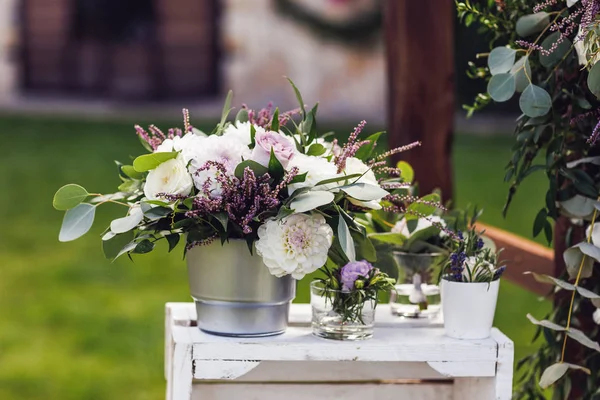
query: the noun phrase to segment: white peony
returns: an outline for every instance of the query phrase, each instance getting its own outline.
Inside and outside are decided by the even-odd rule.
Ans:
[[[350,157],[346,159],[346,167],[344,171],[346,175],[360,174],[362,175],[357,182],[373,185],[379,187],[379,184],[373,171],[359,159],[354,157]],[[368,201],[360,201],[355,199],[349,198],[350,202],[358,206],[378,210],[382,208],[381,204],[381,199]],[[354,182],[355,178],[351,181]]]
[[[290,195],[297,189],[305,187],[314,187],[318,182],[340,176],[337,172],[337,166],[324,158],[315,156],[309,156],[302,154],[296,154],[290,161],[288,165],[288,170],[294,167],[299,168],[299,174],[307,173],[305,182],[295,183],[288,186],[288,194]],[[327,190],[339,185],[334,183],[335,184],[322,185],[318,187],[322,190]]]
[[[237,165],[245,159],[249,158],[251,152],[249,148],[238,141],[230,137],[212,135],[206,138],[201,138],[200,146],[194,146],[190,151],[189,156],[191,160],[190,170],[196,188],[202,191],[203,185],[207,179],[211,179],[211,194],[215,196],[220,196],[221,190],[215,179],[216,175],[216,168],[211,168],[207,170],[198,172],[197,170],[203,166],[208,161],[213,161],[218,162],[224,165],[227,173],[233,175]]]
[[[255,244],[257,252],[262,258],[264,263],[269,269],[270,273],[278,277],[290,274],[296,279],[302,279],[305,275],[315,271],[326,263],[328,251],[333,241],[333,230],[326,222],[323,216],[319,214],[293,214],[280,221],[273,219],[266,221],[257,231],[259,239]]]
[[[182,156],[180,154],[178,157],[164,162],[148,173],[144,187],[144,193],[147,199],[152,200],[163,200],[165,199],[157,196],[160,193],[176,195],[189,195],[193,187],[193,182]]]
[[[478,260],[476,256],[470,256],[464,261],[462,273],[465,282],[475,281],[477,277],[481,276],[482,274],[486,274],[487,270],[493,274],[495,270],[493,265],[486,261]],[[470,270],[471,277],[469,277],[469,272]]]
[[[229,124],[225,129],[222,136],[227,138],[232,139],[248,147],[251,143],[251,128],[252,124],[249,122],[241,122],[237,121],[237,122]],[[257,125],[254,125],[255,131],[257,133],[264,133],[265,129]]]
[[[426,219],[424,218],[418,218],[417,225],[413,232],[409,232],[406,219],[404,218],[396,223],[391,230],[392,233],[399,233],[408,238],[413,234],[418,231],[431,227],[435,223],[441,225],[442,227],[446,227],[446,222],[439,216],[431,216]],[[440,236],[443,237],[447,235],[443,230],[440,232]]]
[[[597,308],[593,314],[592,316],[593,320],[596,324],[600,325],[600,308]]]

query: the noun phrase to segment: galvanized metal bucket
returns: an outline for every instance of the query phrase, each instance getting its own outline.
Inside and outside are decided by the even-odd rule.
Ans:
[[[206,246],[196,246],[188,251],[186,257],[188,270],[190,290],[196,306],[198,327],[208,333],[226,336],[251,337],[275,335],[283,333],[287,327],[290,303],[295,298],[296,282],[291,276],[278,278],[270,274],[268,269],[256,253],[251,255],[244,240],[231,240],[223,245],[218,241]]]

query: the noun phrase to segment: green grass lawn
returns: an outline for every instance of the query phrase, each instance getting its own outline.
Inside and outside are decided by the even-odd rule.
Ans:
[[[125,161],[143,151],[134,134],[131,121],[107,122],[31,117],[3,116],[0,120],[0,131],[3,138],[3,154],[0,158],[0,212],[2,227],[0,238],[0,399],[164,399],[163,354],[164,302],[189,300],[186,274],[180,251],[167,255],[164,243],[150,255],[136,257],[134,264],[124,258],[110,265],[103,257],[98,236],[111,219],[122,216],[123,210],[109,206],[99,209],[93,231],[76,242],[58,243],[57,236],[63,214],[51,207],[52,197],[57,188],[66,183],[80,183],[92,192],[113,192],[118,182],[113,160]],[[500,214],[507,188],[502,183],[503,167],[508,157],[511,138],[458,136],[454,150],[457,205],[478,204],[485,206],[484,221],[528,237],[536,213],[543,201],[545,183],[542,176],[534,177],[517,196],[508,218],[504,220]],[[516,342],[517,359],[535,348],[530,343],[532,328],[525,319],[525,312],[542,317],[549,305],[508,282],[503,281],[495,323]],[[307,279],[300,284],[298,301],[307,300]]]

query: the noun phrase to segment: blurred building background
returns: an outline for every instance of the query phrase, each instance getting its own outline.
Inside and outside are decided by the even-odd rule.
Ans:
[[[261,106],[272,100],[283,108],[296,106],[296,100],[283,76],[291,77],[301,89],[307,103],[322,101],[322,116],[351,116],[359,113],[369,120],[383,121],[385,114],[385,64],[382,34],[381,0],[55,0],[0,0],[0,97],[5,107],[46,98],[68,107],[69,100],[92,107],[99,103],[120,109],[124,103],[138,106],[151,102],[202,107],[218,109],[224,93],[231,88],[238,99],[250,102],[249,106]]]

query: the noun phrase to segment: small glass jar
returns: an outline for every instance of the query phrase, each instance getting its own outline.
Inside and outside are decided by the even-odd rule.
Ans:
[[[438,316],[441,309],[441,299],[439,286],[437,284],[441,266],[442,254],[436,253],[428,253],[418,254],[399,252],[394,252],[393,255],[398,264],[399,272],[398,282],[394,289],[390,294],[390,307],[393,314],[407,318],[434,318]]]
[[[312,320],[312,330],[314,335],[320,337],[328,339],[352,341],[370,339],[373,335],[376,301],[372,300],[368,300],[350,307],[346,306],[343,311],[338,305],[345,301],[350,294],[338,290],[328,289],[321,281],[313,281],[310,286],[311,292]]]

